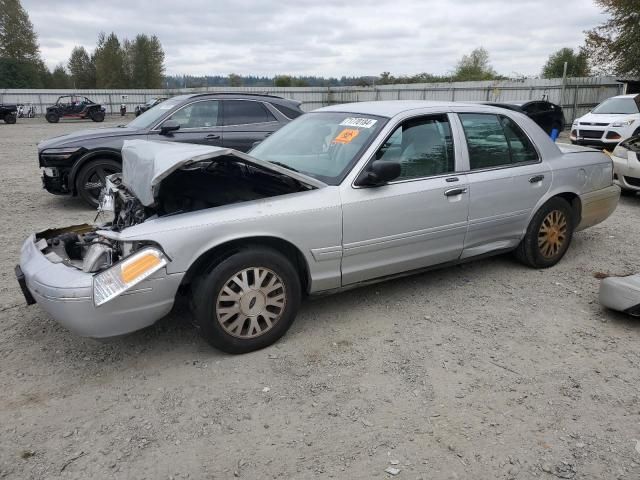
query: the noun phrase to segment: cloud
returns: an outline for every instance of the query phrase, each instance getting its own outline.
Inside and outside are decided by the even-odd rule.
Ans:
[[[275,2],[264,0],[157,0],[151,3],[140,0],[56,0],[54,9],[50,0],[21,0],[38,33],[42,54],[50,67],[66,62],[73,46],[82,45],[89,50],[93,50],[99,31],[114,32],[121,38],[132,38],[139,33],[156,34],[162,42],[166,55],[167,74],[237,74],[271,75],[280,73],[331,76],[374,75],[384,71],[402,74],[425,72],[439,74],[450,72],[461,56],[479,45],[489,50],[493,67],[502,74],[538,74],[549,55],[560,48],[580,46],[584,38],[583,31],[601,23],[604,18],[595,5],[584,0],[519,0],[460,0],[446,2],[439,0],[363,0],[351,3],[335,0],[282,0]]]

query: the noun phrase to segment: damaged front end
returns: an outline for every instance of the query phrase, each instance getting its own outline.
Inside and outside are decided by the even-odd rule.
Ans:
[[[170,311],[185,272],[168,272],[167,266],[171,260],[160,244],[139,231],[136,235],[127,235],[125,230],[150,221],[210,208],[314,189],[325,185],[318,181],[231,150],[203,146],[140,141],[125,141],[122,173],[109,176],[102,194],[97,217],[104,222],[51,229],[31,235],[23,245],[16,275],[28,303],[36,302],[61,324],[80,335],[92,337],[106,337],[131,332],[152,324]],[[157,231],[160,224],[156,223],[153,228]]]

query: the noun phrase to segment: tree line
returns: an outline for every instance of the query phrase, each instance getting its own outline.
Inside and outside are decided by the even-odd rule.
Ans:
[[[199,88],[213,86],[327,86],[364,86],[406,83],[424,83],[507,79],[492,67],[488,51],[480,46],[460,58],[452,72],[442,76],[424,72],[411,75],[394,75],[387,71],[375,76],[350,76],[334,77],[285,75],[267,76],[242,76],[237,74],[196,76],[178,75],[164,76],[164,52],[158,37],[139,34],[132,40],[120,39],[113,33],[107,35],[100,32],[94,52],[89,52],[82,46],[74,48],[67,64],[61,64],[49,71],[42,60],[33,26],[19,0],[0,0],[0,88]],[[562,47],[551,54],[540,72],[542,78],[562,78],[566,62],[568,77],[588,76],[594,74],[610,74],[624,76],[640,76],[640,59],[636,52],[640,51],[640,3],[636,0],[594,0],[608,17],[605,23],[585,32],[585,43],[577,48]]]
[[[132,40],[124,39],[120,41],[114,32],[108,35],[100,32],[94,52],[90,53],[82,46],[74,48],[67,63],[58,65],[50,72],[42,59],[33,26],[19,0],[0,0],[0,88],[56,88],[60,89],[121,88],[162,88],[164,75],[164,51],[158,38],[154,35],[139,34]]]

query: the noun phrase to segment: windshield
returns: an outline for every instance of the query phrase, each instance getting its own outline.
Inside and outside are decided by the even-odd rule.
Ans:
[[[594,114],[636,114],[640,112],[635,98],[610,98],[599,105],[591,112]]]
[[[316,178],[330,185],[338,185],[387,121],[384,117],[349,113],[318,112],[305,114],[285,126],[256,146],[250,153],[253,157],[289,168]]]
[[[157,106],[146,111],[129,123],[127,127],[139,129],[152,127],[162,116],[182,102],[182,100],[174,100],[176,101],[167,100]]]

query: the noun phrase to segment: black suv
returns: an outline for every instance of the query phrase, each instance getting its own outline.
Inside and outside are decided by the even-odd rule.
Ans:
[[[209,93],[177,96],[167,100],[147,111],[128,124],[113,128],[85,130],[45,140],[38,145],[39,165],[43,168],[43,186],[49,193],[78,195],[92,206],[97,206],[99,195],[106,176],[121,170],[121,150],[126,139],[144,139],[194,143],[231,148],[246,152],[256,143],[303,113],[299,102],[268,95],[246,94]]]

